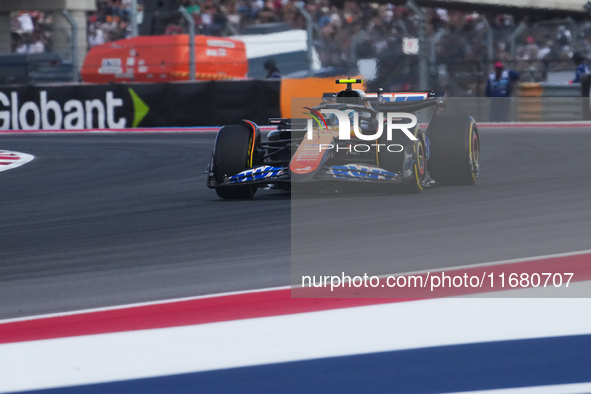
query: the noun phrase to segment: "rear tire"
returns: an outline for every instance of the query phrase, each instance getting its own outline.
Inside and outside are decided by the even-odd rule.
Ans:
[[[413,150],[413,157],[414,161],[411,181],[403,186],[404,190],[408,192],[418,193],[424,189],[424,183],[426,175],[427,163],[426,152],[426,148],[422,138],[415,133],[415,135],[418,139],[414,145]]]
[[[235,175],[253,166],[253,161],[257,154],[256,143],[260,141],[260,135],[257,136],[258,128],[247,125],[229,125],[221,128],[217,135],[214,150],[214,163],[213,172],[217,183],[223,183],[226,177]],[[219,197],[226,199],[250,199],[256,194],[257,187],[253,185],[230,185],[215,188],[216,192]]]
[[[405,152],[412,148],[414,162],[412,170],[412,178],[409,182],[399,185],[394,185],[394,191],[409,192],[419,192],[423,190],[427,167],[426,154],[426,148],[418,126],[416,126],[412,131],[417,140],[412,142],[406,134],[400,130],[393,130],[392,136],[392,140],[389,141],[385,139],[385,132],[382,139],[379,143],[386,144],[398,144],[404,147],[404,151],[394,153],[385,151],[382,148],[378,156],[377,166],[391,172],[398,172],[402,173],[404,169]]]
[[[427,133],[431,146],[431,153],[429,161],[429,173],[440,185],[473,185],[477,181],[479,173],[480,148],[479,137],[477,126],[473,118],[468,116],[435,116],[431,121]]]

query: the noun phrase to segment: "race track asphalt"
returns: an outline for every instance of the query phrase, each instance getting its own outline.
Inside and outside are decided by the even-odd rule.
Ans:
[[[216,134],[204,133],[10,134],[0,136],[0,149],[33,154],[36,159],[24,166],[0,173],[0,319],[163,299],[289,285],[290,281],[292,202],[288,193],[260,191],[253,201],[222,201],[205,184],[205,169]],[[566,128],[560,129],[481,129],[482,164],[480,181],[474,187],[440,187],[415,195],[391,195],[378,197],[393,209],[400,208],[400,218],[411,224],[406,227],[399,226],[384,236],[393,250],[400,251],[392,266],[376,265],[376,273],[429,269],[507,259],[591,249],[591,185],[588,174],[591,164],[591,133],[585,129]],[[300,227],[308,221],[315,235],[327,230],[321,216],[308,217],[299,210],[295,221]],[[337,206],[347,204],[346,198],[333,200]]]

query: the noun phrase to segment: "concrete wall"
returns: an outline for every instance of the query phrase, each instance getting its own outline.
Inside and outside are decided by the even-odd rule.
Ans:
[[[588,100],[583,100],[582,95],[582,88],[581,84],[560,84],[538,83],[521,83],[518,90],[518,121],[580,121],[586,119],[585,109]]]

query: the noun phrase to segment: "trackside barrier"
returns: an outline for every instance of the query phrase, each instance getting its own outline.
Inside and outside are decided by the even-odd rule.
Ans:
[[[26,130],[31,129],[75,129],[147,127],[172,127],[217,126],[239,122],[243,119],[248,119],[260,124],[267,124],[269,118],[291,117],[291,97],[321,97],[326,92],[335,92],[340,89],[335,84],[335,77],[270,80],[225,80],[232,78],[200,73],[196,77],[212,79],[208,81],[186,82],[96,84],[74,84],[63,86],[0,86],[0,129]]]
[[[532,122],[541,121],[542,107],[542,102],[541,97],[543,93],[543,89],[540,83],[520,83],[518,91],[518,95],[523,98],[519,100],[518,113],[518,120],[521,121]]]
[[[322,93],[338,90],[333,78],[305,78],[303,79],[226,81],[222,80],[190,82],[155,83],[89,84],[17,86],[0,86],[0,130],[117,129],[141,127],[173,127],[217,126],[239,122],[243,119],[250,119],[262,125],[267,124],[268,118],[291,117],[291,97],[322,97]],[[555,85],[540,83],[520,83],[517,90],[518,98],[513,98],[515,105],[510,106],[509,121],[573,121],[591,119],[591,109],[589,105],[591,75],[585,75],[582,84],[565,85]],[[488,121],[490,105],[485,98],[476,100],[472,97],[454,98],[454,113],[471,115],[479,122]]]
[[[210,81],[161,83],[90,84],[18,86],[0,86],[0,129],[24,130],[39,129],[108,129],[136,127],[176,127],[209,126],[237,123],[246,118],[261,124],[267,124],[269,118],[280,116],[280,80],[221,81]]]
[[[518,97],[510,98],[511,102],[509,106],[508,120],[526,122],[561,121],[577,121],[591,118],[585,114],[590,113],[591,109],[586,100],[581,100],[581,84],[575,84],[520,83],[516,93]],[[283,80],[281,88],[281,109],[282,117],[300,116],[302,114],[292,114],[290,105],[292,97],[321,97],[323,92],[335,91],[334,78],[307,78],[301,79]],[[452,97],[448,102],[446,113],[452,113],[458,115],[469,115],[479,122],[489,122],[491,102],[485,98],[463,97]],[[589,97],[590,77],[587,87],[587,94],[583,97]],[[419,117],[421,122],[428,119]]]
[[[520,83],[517,95],[520,97],[518,101],[517,118],[518,121],[532,122],[541,121],[574,121],[578,120],[589,119],[586,113],[588,110],[587,100],[581,100],[582,92],[582,84],[563,84],[531,83]]]
[[[583,104],[583,111],[584,119],[591,120],[591,72],[582,76],[581,81],[582,88]]]

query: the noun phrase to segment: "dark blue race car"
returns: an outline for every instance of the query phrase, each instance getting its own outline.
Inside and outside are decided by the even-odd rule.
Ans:
[[[346,89],[333,93],[326,93],[314,107],[304,107],[310,118],[278,119],[268,120],[277,127],[264,138],[255,122],[244,120],[242,124],[223,126],[218,133],[207,172],[207,186],[215,189],[219,196],[226,199],[238,199],[253,198],[258,188],[269,187],[286,190],[306,189],[307,185],[315,185],[317,190],[327,185],[381,185],[400,190],[417,192],[434,185],[472,185],[478,180],[480,149],[478,129],[472,117],[442,115],[446,103],[433,92],[366,93],[361,90],[352,88],[352,83],[362,83],[362,80],[346,79],[335,82],[347,85]],[[420,124],[415,114],[428,112],[429,122]]]

